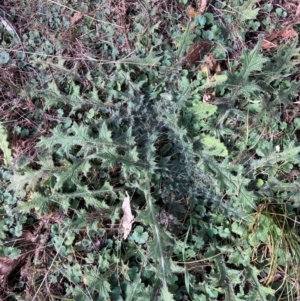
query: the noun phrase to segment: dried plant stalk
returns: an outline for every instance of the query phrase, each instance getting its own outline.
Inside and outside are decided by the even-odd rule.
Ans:
[[[199,60],[199,56],[204,53],[208,51],[211,47],[211,45],[209,42],[205,41],[201,41],[201,42],[194,45],[192,49],[188,52],[184,58],[184,62],[189,65],[193,64]]]

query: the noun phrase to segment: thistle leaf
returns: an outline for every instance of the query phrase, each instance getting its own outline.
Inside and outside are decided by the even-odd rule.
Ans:
[[[224,157],[228,156],[228,151],[225,145],[218,139],[212,136],[204,134],[201,134],[200,139],[201,137],[200,141],[203,146],[204,150],[208,151],[211,155],[219,156]]]
[[[240,75],[245,81],[253,71],[261,71],[264,63],[268,62],[269,58],[264,58],[259,52],[261,45],[261,41],[259,41],[255,47],[249,52],[250,51],[243,51],[243,53],[241,57],[241,61],[242,67],[240,71]]]
[[[178,48],[176,52],[176,58],[180,60],[190,46],[192,45],[193,41],[193,40],[195,36],[192,32],[191,27],[191,22],[189,22],[183,34],[179,37],[178,41],[176,41],[176,44],[178,44]]]
[[[193,105],[193,107],[189,108],[188,107],[188,111],[194,113],[196,116],[198,120],[204,119],[209,117],[213,115],[217,110],[217,106],[211,104],[207,104],[202,102],[198,102],[198,103]]]
[[[242,6],[238,7],[238,11],[240,12],[240,21],[243,21],[255,19],[260,9],[261,8],[254,8],[253,10],[253,7],[256,3],[258,1],[254,0],[247,0]]]

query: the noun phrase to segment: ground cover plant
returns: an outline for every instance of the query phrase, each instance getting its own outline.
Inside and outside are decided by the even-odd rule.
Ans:
[[[300,202],[299,157],[300,148],[299,69],[300,46],[298,42],[300,6],[296,1],[255,1],[251,0],[197,1],[175,0],[171,1],[55,0],[9,0],[0,5],[0,150],[0,216],[0,300],[7,300],[249,300],[296,300],[300,298],[299,277],[299,210]]]

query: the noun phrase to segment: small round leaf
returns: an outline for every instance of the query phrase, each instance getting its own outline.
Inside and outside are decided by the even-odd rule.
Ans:
[[[0,53],[0,64],[5,64],[9,61],[10,57],[8,53],[5,51],[4,51]]]

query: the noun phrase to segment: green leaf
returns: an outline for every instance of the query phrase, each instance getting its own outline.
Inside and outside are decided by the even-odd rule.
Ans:
[[[4,253],[7,257],[8,255],[10,259],[15,259],[19,258],[21,254],[21,250],[13,247],[7,247],[4,249]]]
[[[239,71],[241,77],[246,80],[253,71],[261,71],[264,63],[268,62],[269,58],[264,58],[259,52],[261,45],[261,41],[259,41],[255,47],[249,52],[250,51],[243,51],[240,61],[242,65],[240,72]]]
[[[108,143],[106,144],[112,143],[111,132],[112,131],[108,130],[107,125],[106,123],[103,123],[100,128],[99,131],[99,137],[98,135],[99,141],[101,141],[103,143]]]
[[[245,2],[244,2],[242,6],[235,7],[238,13],[238,20],[242,22],[247,20],[251,20],[255,19],[260,9],[261,8],[253,8],[254,5],[256,5],[257,0],[249,0]]]
[[[182,57],[185,53],[190,47],[192,45],[195,34],[192,33],[191,26],[192,22],[189,22],[187,25],[185,30],[183,34],[181,34],[177,42],[178,46],[176,53],[176,59],[181,59]]]
[[[211,104],[207,104],[202,102],[197,102],[199,103],[195,104],[190,108],[188,108],[188,111],[194,113],[196,116],[198,120],[204,119],[209,117],[213,115],[217,110],[217,106]]]
[[[78,283],[82,281],[82,275],[81,266],[77,263],[76,263],[72,266],[68,265],[67,270],[68,275],[71,281],[75,283]]]
[[[247,20],[251,20],[255,19],[257,15],[259,12],[260,8],[256,8],[254,9],[248,9],[244,10],[242,14],[242,18],[239,20],[243,21]]]
[[[247,249],[243,250],[243,249],[239,247],[231,254],[230,255],[230,259],[229,257],[228,263],[234,264],[237,268],[238,267],[241,265],[243,265],[245,267],[249,265],[250,265],[252,252],[252,250],[249,246]]]
[[[136,243],[141,244],[145,244],[148,239],[148,233],[146,232],[144,232],[144,228],[141,226],[137,226],[134,230],[133,235],[132,233],[132,238],[134,239]]]
[[[228,156],[228,151],[225,145],[218,139],[212,136],[204,134],[201,134],[200,137],[200,141],[205,151],[209,152],[211,155],[224,157]]]
[[[10,58],[9,53],[5,52],[7,51],[2,51],[0,54],[0,64],[4,64],[8,63],[8,62]]]
[[[80,286],[81,285],[75,285],[74,290],[72,286],[72,294],[73,298],[67,299],[66,297],[64,301],[91,301],[91,299],[89,297]]]
[[[17,210],[20,212],[25,213],[29,213],[31,209],[34,209],[36,213],[42,215],[48,212],[48,207],[51,199],[49,197],[45,197],[40,194],[36,192],[34,192],[30,194],[30,196],[27,201],[23,201],[18,203]]]
[[[106,299],[109,299],[109,292],[111,291],[111,287],[108,281],[104,279],[99,279],[99,277],[96,278],[98,278],[97,287],[97,291],[99,291],[99,295],[102,297]]]
[[[157,265],[156,268],[159,274],[159,278],[163,282],[163,287],[167,287],[167,276],[169,272],[170,268],[170,264],[168,260],[165,255],[165,248],[168,244],[169,240],[167,236],[160,228],[158,224],[156,214],[157,212],[154,204],[154,200],[150,193],[150,181],[146,178],[143,184],[140,188],[143,192],[145,196],[147,203],[147,209],[143,212],[139,214],[138,219],[151,227],[153,232],[153,241],[148,243],[150,254],[149,252],[149,257],[151,257],[155,260]]]
[[[75,239],[75,234],[73,233],[68,233],[68,235],[66,235],[66,238],[64,242],[64,245],[68,246],[72,245]]]
[[[249,295],[246,300],[250,300],[248,301],[255,300],[267,301],[269,300],[268,296],[274,296],[275,294],[275,290],[274,290],[270,287],[266,287],[261,284],[257,276],[261,273],[260,272],[256,267],[250,265],[246,267],[245,268],[247,275],[245,276],[249,279],[251,279],[254,287],[251,291]]]
[[[231,230],[232,232],[241,236],[243,236],[247,235],[248,232],[246,227],[242,225],[238,224],[235,220],[235,222],[233,222],[231,226]]]
[[[297,48],[298,44],[298,37],[293,40],[292,44],[285,44],[280,46],[277,50],[276,54],[272,58],[266,65],[264,69],[264,73],[268,76],[267,82],[270,83],[275,80],[278,79],[282,80],[282,78],[290,76],[292,68],[297,65],[297,59],[292,59],[299,57],[300,53],[300,48]]]
[[[161,296],[163,301],[175,301],[175,299],[174,299],[172,294],[169,291],[167,287],[163,287],[161,290]]]
[[[216,86],[226,82],[228,78],[226,74],[217,74],[211,79],[209,79],[202,85],[195,91],[202,91],[207,89],[216,87]]]

